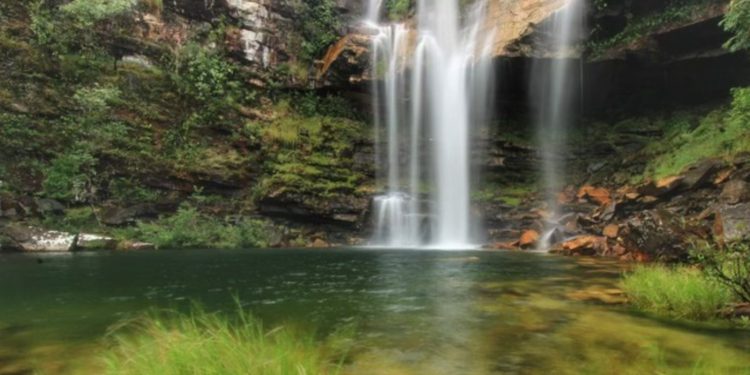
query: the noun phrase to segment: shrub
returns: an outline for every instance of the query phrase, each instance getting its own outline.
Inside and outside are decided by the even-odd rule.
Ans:
[[[183,204],[175,215],[163,218],[155,222],[140,222],[137,227],[138,237],[145,241],[153,243],[160,248],[216,248],[220,249],[243,248],[253,248],[266,247],[270,244],[268,238],[271,227],[267,222],[260,220],[244,219],[236,223],[231,223],[199,213],[196,208]]]
[[[729,39],[725,45],[726,48],[732,51],[738,51],[744,49],[750,48],[750,0],[732,0],[724,19],[721,24],[726,31],[734,33],[733,37]]]
[[[732,290],[736,297],[744,302],[750,302],[750,245],[740,243],[730,244],[730,245],[723,249],[718,249],[707,246],[700,247],[694,250],[692,255],[704,268],[708,275]]]
[[[81,88],[76,91],[73,98],[80,111],[86,114],[99,116],[100,115],[106,114],[112,104],[118,102],[122,94],[118,88],[110,86],[103,86],[93,85],[95,86]]]
[[[310,61],[322,56],[326,49],[339,38],[339,30],[342,24],[340,17],[336,9],[336,2],[333,0],[306,0],[296,2],[296,12],[299,14],[297,28],[302,38],[300,56],[303,60]]]
[[[408,15],[412,7],[411,0],[387,0],[386,7],[388,12],[388,16],[391,20],[395,21],[399,21],[405,19]]]
[[[129,375],[212,374],[241,375],[338,374],[341,360],[346,354],[348,339],[346,333],[336,333],[324,340],[317,340],[313,334],[283,326],[268,330],[261,322],[248,313],[241,310],[234,316],[211,314],[200,308],[196,308],[189,314],[181,314],[174,312],[153,313],[145,318],[124,326],[124,332],[115,337],[113,347],[103,355],[106,374]]]
[[[136,4],[136,0],[74,0],[60,7],[63,13],[74,18],[84,27],[90,27],[98,22],[126,14],[133,9]]]
[[[44,193],[49,197],[69,201],[85,202],[88,200],[93,167],[97,160],[85,150],[75,150],[74,151],[62,154],[53,160],[46,172],[46,177],[43,183]]]
[[[631,272],[625,274],[621,284],[631,303],[638,309],[672,317],[699,320],[709,319],[715,317],[721,308],[732,302],[731,291],[723,285],[708,277],[698,270],[682,267],[669,268],[664,266],[639,266]]]
[[[194,43],[188,43],[179,53],[176,59],[175,67],[178,74],[174,77],[183,94],[192,98],[201,103],[206,103],[217,100],[223,100],[239,87],[240,83],[232,79],[235,73],[234,66],[220,55],[218,51],[213,51]]]

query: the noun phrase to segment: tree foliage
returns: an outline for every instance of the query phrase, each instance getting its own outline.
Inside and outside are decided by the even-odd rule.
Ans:
[[[741,243],[735,243],[721,249],[705,246],[697,249],[693,252],[693,256],[704,268],[709,275],[731,289],[737,297],[744,302],[750,302],[750,245]]]
[[[300,15],[297,26],[302,36],[300,56],[305,60],[311,61],[322,56],[326,49],[339,38],[339,30],[342,26],[342,22],[336,9],[336,2],[333,0],[306,0],[304,1],[298,1],[296,5],[297,10]]]
[[[729,7],[722,24],[725,30],[735,34],[724,46],[730,50],[735,51],[750,48],[750,0],[732,0]]]
[[[88,27],[92,27],[98,22],[106,20],[110,20],[118,16],[124,15],[133,10],[136,4],[136,0],[74,0],[69,3],[62,6],[61,9],[63,13],[75,19],[81,26]]]

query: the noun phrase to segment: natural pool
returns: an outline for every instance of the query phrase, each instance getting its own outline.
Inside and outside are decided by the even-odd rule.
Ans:
[[[709,373],[722,374],[750,373],[750,331],[713,324],[697,324],[665,320],[634,314],[623,305],[603,303],[618,302],[617,281],[625,266],[617,263],[533,254],[498,252],[457,252],[343,249],[335,250],[175,251],[126,253],[88,253],[36,256],[16,254],[0,255],[0,374],[53,373],[97,373],[96,351],[102,347],[108,326],[153,307],[188,308],[192,299],[211,309],[234,310],[234,297],[270,325],[288,322],[315,327],[323,334],[345,324],[355,324],[357,333],[351,361],[344,369],[345,374],[577,374]]]

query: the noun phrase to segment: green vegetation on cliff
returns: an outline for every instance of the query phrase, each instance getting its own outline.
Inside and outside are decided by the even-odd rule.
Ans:
[[[750,89],[743,88],[733,90],[733,99],[730,109],[722,108],[711,112],[703,116],[686,113],[674,116],[667,120],[662,127],[664,134],[662,138],[649,144],[644,153],[650,156],[644,175],[656,178],[661,178],[680,174],[686,168],[704,159],[717,157],[730,159],[742,152],[750,152],[750,134],[748,124],[750,124]]]
[[[201,248],[224,249],[255,248],[264,248],[270,246],[269,239],[274,230],[271,224],[263,220],[242,218],[232,222],[227,218],[223,220],[199,213],[195,207],[185,204],[173,216],[165,217],[153,222],[139,222],[129,237],[152,243],[158,248],[171,249]]]
[[[646,15],[633,17],[619,33],[604,39],[594,39],[588,43],[588,48],[593,57],[598,57],[612,50],[626,47],[653,33],[670,26],[676,24],[694,19],[704,13],[708,7],[716,5],[714,0],[674,0],[667,5],[663,10]],[[601,8],[601,3],[596,5]]]
[[[336,11],[336,2],[333,0],[296,0],[293,2],[297,15],[299,16],[295,17],[300,33],[298,43],[301,50],[301,58],[307,62],[311,62],[324,54],[326,49],[336,41],[339,37],[339,30],[343,25]]]
[[[240,247],[268,245],[265,223],[255,221],[256,201],[283,188],[296,194],[301,202],[314,202],[354,194],[367,178],[352,168],[354,148],[365,139],[368,130],[353,105],[334,93],[321,96],[312,91],[289,91],[269,77],[258,74],[236,59],[227,40],[234,27],[232,20],[220,18],[200,25],[188,25],[176,17],[159,18],[165,25],[148,27],[173,27],[181,33],[173,39],[146,35],[142,17],[161,17],[161,1],[114,0],[76,0],[63,5],[42,0],[29,3],[13,2],[0,4],[0,63],[6,73],[0,79],[0,189],[12,197],[54,198],[69,210],[63,216],[48,216],[42,221],[49,227],[72,231],[89,230],[151,241],[162,247]],[[336,38],[340,25],[333,1],[304,2],[305,49],[311,58]],[[135,217],[138,226],[121,230],[101,224],[102,207],[126,207],[150,202],[159,207],[158,220]],[[209,198],[198,204],[192,198],[197,192]],[[265,79],[265,88],[250,83]],[[191,203],[170,216],[185,201]]]
[[[732,51],[736,51],[750,48],[750,0],[732,0],[722,24],[725,29],[735,34],[726,44],[725,46]]]

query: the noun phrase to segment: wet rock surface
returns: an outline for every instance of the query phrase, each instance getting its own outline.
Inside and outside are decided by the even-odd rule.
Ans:
[[[39,228],[19,224],[15,224],[3,228],[2,232],[13,244],[15,248],[25,252],[69,252],[75,250],[78,237],[78,235],[74,234],[56,231],[50,231]]]

